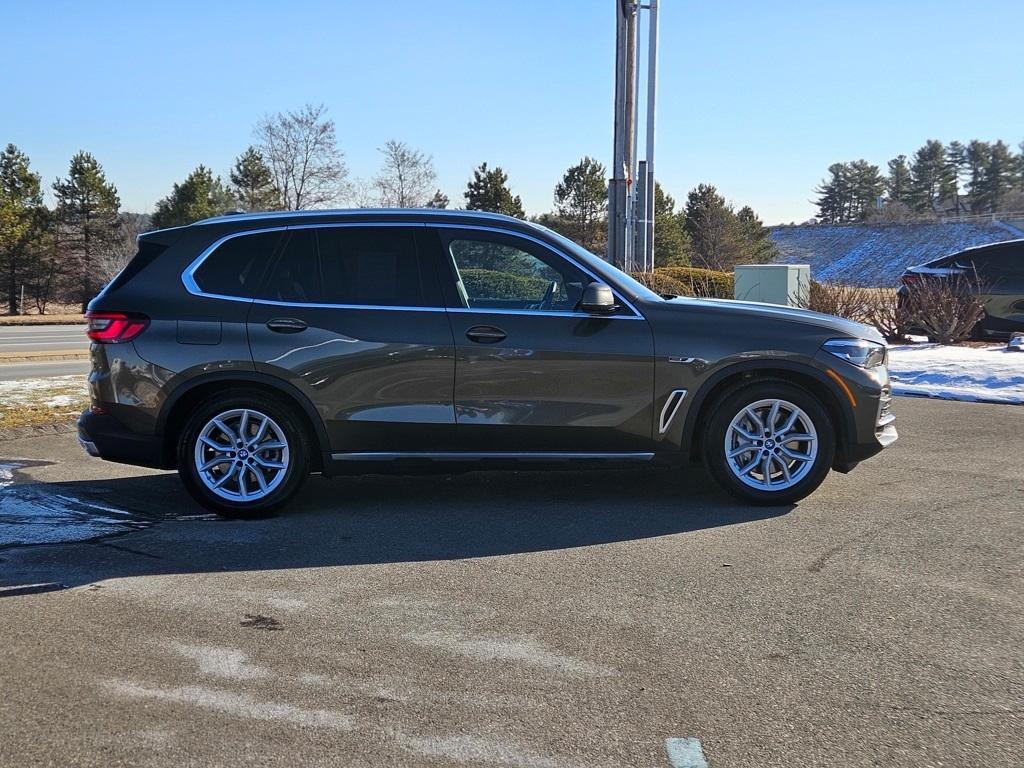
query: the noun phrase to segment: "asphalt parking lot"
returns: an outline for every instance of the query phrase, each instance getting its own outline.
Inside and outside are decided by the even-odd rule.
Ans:
[[[758,509],[737,505],[713,490],[702,470],[541,473],[312,480],[292,507],[274,518],[253,522],[221,522],[192,504],[174,476],[89,461],[68,434],[0,443],[0,586],[50,584],[52,590],[0,596],[0,765],[179,766],[668,766],[666,738],[699,738],[709,766],[1019,766],[1024,764],[1024,550],[1024,407],[899,399],[900,442],[846,476],[834,474],[817,493],[794,508]]]

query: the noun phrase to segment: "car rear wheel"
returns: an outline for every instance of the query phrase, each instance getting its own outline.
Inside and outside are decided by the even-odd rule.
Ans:
[[[747,385],[725,394],[714,407],[704,437],[704,459],[713,477],[722,488],[742,500],[761,505],[789,504],[805,497],[821,484],[833,463],[835,451],[835,430],[828,413],[816,397],[805,389],[782,380]]]
[[[282,505],[296,493],[308,474],[310,450],[309,439],[292,409],[259,392],[234,391],[207,401],[188,418],[178,446],[179,473],[188,491],[202,505],[225,517],[257,517],[268,513]]]

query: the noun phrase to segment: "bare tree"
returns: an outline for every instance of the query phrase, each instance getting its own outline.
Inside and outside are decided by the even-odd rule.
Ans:
[[[297,112],[280,113],[263,118],[254,129],[260,150],[270,169],[275,187],[280,191],[282,204],[288,210],[300,210],[314,208],[335,201],[345,193],[348,172],[343,160],[343,153],[338,149],[334,122],[326,117],[326,107],[307,105]]]
[[[349,183],[347,191],[347,201],[352,207],[359,208],[375,208],[380,207],[380,196],[376,181],[360,177],[356,177]]]
[[[379,150],[384,156],[384,165],[375,180],[379,193],[381,206],[404,208],[425,207],[431,200],[435,187],[436,174],[431,157],[410,147],[406,143],[391,139]]]
[[[120,225],[117,238],[113,241],[108,249],[97,255],[96,266],[98,274],[104,285],[108,282],[122,270],[134,256],[138,250],[137,241],[138,236],[151,228],[149,215],[126,212],[119,213]]]

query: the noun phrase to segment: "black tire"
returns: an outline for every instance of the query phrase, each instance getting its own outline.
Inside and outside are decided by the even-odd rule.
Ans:
[[[836,441],[836,431],[828,412],[815,395],[803,388],[783,380],[769,380],[739,386],[724,393],[712,406],[703,437],[704,461],[713,478],[720,487],[740,500],[757,505],[788,505],[805,497],[816,489],[827,475],[834,461]],[[733,419],[751,404],[770,399],[783,400],[796,406],[810,419],[817,434],[817,453],[809,468],[800,480],[786,488],[771,490],[755,488],[741,481],[731,468],[726,453],[726,434]],[[771,478],[773,465],[769,463],[768,474]]]
[[[235,518],[255,518],[265,516],[285,504],[299,489],[309,474],[310,457],[312,452],[311,440],[301,418],[290,405],[260,391],[240,389],[232,389],[211,398],[192,411],[181,431],[177,448],[177,464],[180,477],[190,495],[203,506],[224,517]],[[214,417],[236,409],[246,409],[265,414],[280,428],[287,446],[288,460],[284,475],[277,486],[260,498],[249,501],[237,501],[225,498],[209,488],[200,477],[196,462],[196,445],[203,429]],[[251,470],[248,477],[256,479]]]

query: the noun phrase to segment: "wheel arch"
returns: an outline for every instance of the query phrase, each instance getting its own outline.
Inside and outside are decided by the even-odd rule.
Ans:
[[[842,447],[856,431],[854,418],[850,404],[835,382],[822,372],[810,366],[784,361],[761,360],[734,364],[717,372],[705,382],[697,392],[687,413],[683,431],[683,445],[688,447],[690,459],[697,459],[701,456],[704,429],[714,404],[727,392],[742,385],[764,379],[779,379],[807,389],[822,403],[832,420],[836,432],[837,456],[841,453]]]
[[[294,407],[310,437],[318,449],[310,459],[311,471],[323,471],[327,465],[326,457],[329,453],[329,439],[323,420],[309,399],[295,386],[270,376],[250,371],[226,371],[201,375],[182,384],[173,390],[161,410],[157,424],[158,433],[163,435],[162,456],[165,466],[173,468],[176,463],[174,458],[178,438],[184,421],[182,414],[217,392],[232,387],[253,389],[275,397]]]

